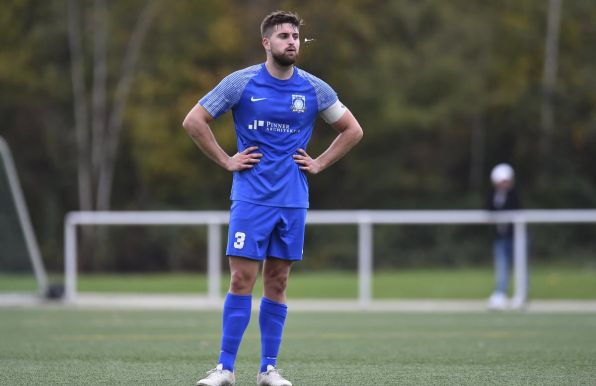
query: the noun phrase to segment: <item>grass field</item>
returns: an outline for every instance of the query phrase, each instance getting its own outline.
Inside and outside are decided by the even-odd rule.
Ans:
[[[377,272],[373,280],[373,296],[378,299],[402,298],[407,299],[485,299],[491,291],[493,283],[493,273],[492,269],[468,268],[466,269],[417,269]],[[79,275],[78,289],[83,292],[148,293],[205,293],[207,288],[205,276],[200,274],[147,274],[127,275],[105,274]],[[596,299],[596,267],[589,268],[548,266],[532,268],[530,279],[530,296],[535,299]],[[289,296],[293,298],[356,298],[358,286],[356,273],[346,272],[295,272],[291,277],[288,290]],[[0,275],[0,292],[34,290],[35,282],[32,276],[16,276]],[[228,281],[227,275],[222,281],[222,294],[227,287]],[[254,293],[260,293],[259,283]]]
[[[289,317],[278,365],[295,386],[354,385],[596,385],[596,314],[530,314],[516,313],[494,314],[309,313],[293,312]],[[0,385],[192,385],[214,364],[219,348],[220,314],[215,312],[169,311],[119,311],[66,309],[52,307],[33,309],[0,308]],[[252,320],[240,350],[236,371],[238,386],[254,385],[260,349],[256,313]]]

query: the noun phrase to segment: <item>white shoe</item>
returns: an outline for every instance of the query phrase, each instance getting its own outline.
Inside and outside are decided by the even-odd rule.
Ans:
[[[276,368],[270,365],[267,366],[267,371],[257,374],[257,386],[292,386],[292,383],[281,376]]]
[[[491,295],[491,296],[488,301],[487,308],[490,310],[497,310],[499,311],[507,309],[508,305],[508,300],[506,295],[500,292],[496,292]]]
[[[218,364],[216,368],[209,371],[207,377],[198,381],[196,386],[235,386],[235,378],[234,373],[228,370],[223,370],[223,364]]]
[[[512,309],[517,310],[523,310],[525,309],[527,305],[527,301],[525,298],[515,297],[513,299],[512,297],[511,303],[510,305]]]

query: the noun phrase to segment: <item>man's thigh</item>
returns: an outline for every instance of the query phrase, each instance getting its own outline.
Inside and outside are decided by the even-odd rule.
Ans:
[[[285,260],[296,261],[302,260],[305,232],[306,214],[308,209],[302,208],[280,208],[280,218],[272,235],[267,256]]]
[[[250,259],[262,261],[267,257],[267,251],[270,243],[271,235],[276,225],[279,216],[277,212],[279,208],[263,206],[240,201],[234,201],[231,207],[227,247],[226,252],[227,256],[238,256]]]

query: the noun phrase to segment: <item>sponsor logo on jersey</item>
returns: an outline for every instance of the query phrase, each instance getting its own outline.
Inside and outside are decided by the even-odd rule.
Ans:
[[[305,112],[306,106],[305,96],[303,95],[292,95],[292,103],[291,108],[293,112],[297,112],[301,113]]]
[[[257,130],[258,127],[263,127],[264,125],[264,121],[260,120],[261,121],[254,120],[253,123],[248,125],[248,129],[251,130]]]
[[[286,133],[295,134],[300,132],[300,129],[292,129],[289,124],[285,123],[281,123],[268,121],[258,120],[253,120],[251,124],[247,125],[249,130],[253,130],[264,129],[265,131],[281,133]]]
[[[251,96],[251,102],[256,102],[265,100],[268,99],[264,97],[262,98],[256,98],[253,96]]]

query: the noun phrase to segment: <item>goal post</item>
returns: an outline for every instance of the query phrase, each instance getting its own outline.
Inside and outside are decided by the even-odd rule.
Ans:
[[[47,275],[32,225],[30,219],[23,193],[21,188],[13,158],[8,145],[2,136],[0,136],[0,154],[3,167],[0,171],[5,174],[9,191],[8,196],[12,199],[12,203],[7,203],[8,206],[14,206],[14,210],[18,219],[18,226],[22,232],[27,253],[29,257],[37,283],[38,291],[41,296],[46,296],[48,291],[48,282]]]

